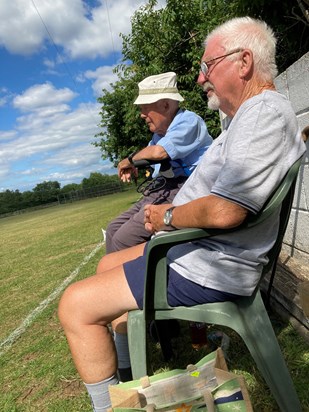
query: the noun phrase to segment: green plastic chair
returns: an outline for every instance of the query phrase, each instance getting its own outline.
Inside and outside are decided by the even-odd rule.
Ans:
[[[147,255],[147,272],[144,295],[144,310],[129,311],[128,322],[128,334],[130,355],[133,378],[137,379],[147,375],[147,325],[152,320],[158,320],[177,319],[226,326],[236,331],[245,342],[258,368],[268,385],[281,410],[288,412],[294,412],[301,411],[300,403],[261,296],[259,285],[250,297],[243,297],[233,302],[213,303],[202,304],[190,307],[170,307],[167,302],[166,286],[167,282],[167,271],[166,256],[168,249],[177,244],[215,235],[219,230],[189,229],[183,229],[170,232],[152,239],[149,243]],[[281,207],[280,218],[280,225],[277,239],[275,244],[268,254],[269,263],[264,267],[262,277],[271,270],[275,273],[275,267],[288,221],[293,200],[296,181],[301,162],[300,158],[291,168],[282,182],[259,214],[246,222],[247,226],[255,225],[262,221]]]

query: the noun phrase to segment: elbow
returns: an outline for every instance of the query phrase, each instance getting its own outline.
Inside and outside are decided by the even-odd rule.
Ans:
[[[245,220],[247,216],[248,212],[245,209],[241,209],[243,210],[235,214],[233,212],[232,214],[228,213],[221,213],[216,217],[215,221],[216,221],[215,225],[217,228],[226,229],[232,229],[237,227],[241,225]]]
[[[164,160],[168,158],[169,158],[169,156],[165,149],[161,146],[158,144],[154,146],[154,150],[156,158],[156,159],[160,160]]]

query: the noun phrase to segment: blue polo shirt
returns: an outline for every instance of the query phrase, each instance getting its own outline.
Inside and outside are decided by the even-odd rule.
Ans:
[[[168,129],[166,133],[163,137],[155,133],[154,133],[149,145],[155,145],[157,144],[163,147],[172,161],[170,161],[175,177],[190,175],[213,140],[209,134],[205,123],[203,119],[195,113],[188,110],[179,109]],[[160,164],[156,164],[153,178],[157,175],[160,169]]]

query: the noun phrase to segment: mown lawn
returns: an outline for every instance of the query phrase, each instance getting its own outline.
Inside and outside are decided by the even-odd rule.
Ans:
[[[58,291],[69,276],[77,280],[94,274],[99,257],[105,253],[101,229],[106,227],[109,221],[123,210],[129,207],[140,196],[133,190],[127,192],[55,207],[22,215],[0,219],[0,323],[0,412],[46,411],[55,412],[91,412],[87,395],[73,365],[65,338],[59,324],[56,313],[60,292],[53,297],[52,292]],[[308,345],[291,327],[272,314],[273,324],[300,398],[304,411],[309,411],[308,379],[309,373],[309,354]],[[257,370],[244,344],[234,332],[225,328],[224,332],[229,336],[228,366],[233,372],[243,374],[247,382],[252,402],[256,411],[277,411],[278,409]],[[212,348],[197,352],[191,349],[187,323],[181,322],[181,336],[174,340],[176,358],[168,364],[163,364],[160,350],[155,343],[151,343],[153,373],[168,368],[184,368],[189,363],[194,363]],[[209,331],[215,330],[215,326],[209,326]]]

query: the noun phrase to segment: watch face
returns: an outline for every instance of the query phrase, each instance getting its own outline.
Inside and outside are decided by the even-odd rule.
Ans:
[[[172,218],[172,212],[169,208],[165,213],[164,218],[163,220],[165,225],[170,225]]]

